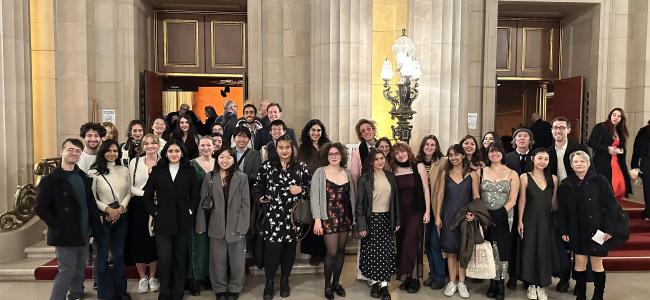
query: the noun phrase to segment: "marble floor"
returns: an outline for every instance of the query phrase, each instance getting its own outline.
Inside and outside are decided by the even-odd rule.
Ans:
[[[614,272],[608,273],[605,299],[630,300],[650,299],[650,272]],[[0,282],[0,299],[37,300],[48,299],[52,281],[28,281],[26,282]],[[315,275],[298,275],[291,277],[292,294],[288,299],[323,299],[323,287],[322,274]],[[348,256],[344,268],[342,284],[346,290],[348,299],[371,299],[368,286],[363,282],[355,280],[356,274],[356,269],[354,256]],[[393,281],[390,288],[393,299],[450,299],[444,296],[441,291],[434,291],[424,286],[417,294],[409,294],[397,289],[397,282]],[[264,276],[248,276],[246,280],[245,286],[240,298],[244,300],[253,299],[261,299],[264,283]],[[487,282],[477,284],[468,282],[471,299],[488,299],[484,294],[487,288]],[[137,294],[137,280],[129,280],[128,289],[133,299],[143,299],[150,300],[157,299],[157,293]],[[517,291],[507,291],[506,299],[527,299],[524,288],[520,285]],[[548,298],[561,300],[576,299],[570,294],[562,294],[551,290]],[[187,294],[185,299],[215,299],[214,294],[209,291],[202,291],[201,296],[193,297]],[[91,289],[92,281],[86,281],[86,299],[97,299],[96,292]],[[593,287],[588,284],[588,297]],[[461,299],[457,293],[452,299]],[[276,299],[281,299],[278,294],[276,285]]]

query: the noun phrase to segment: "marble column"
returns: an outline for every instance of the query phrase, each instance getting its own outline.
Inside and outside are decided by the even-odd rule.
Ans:
[[[2,0],[0,4],[0,134],[0,142],[0,211],[13,208],[13,198],[17,185],[32,182],[32,175],[33,153],[32,144],[31,69],[29,11],[29,1],[19,0]]]
[[[444,150],[451,144],[456,143],[468,133],[467,112],[479,112],[478,109],[469,110],[468,106],[475,106],[481,100],[468,99],[469,77],[482,75],[469,73],[468,47],[468,29],[470,21],[470,4],[468,0],[441,0],[437,1],[423,0],[409,0],[409,24],[407,33],[414,41],[416,48],[414,56],[421,62],[422,77],[419,81],[419,95],[413,105],[417,113],[414,117],[413,145],[418,144],[422,136],[429,134],[437,135]]]
[[[369,118],[371,114],[371,68],[372,0],[349,1],[345,0],[314,0],[312,4],[311,74],[312,82],[311,96],[312,114],[315,118],[321,119],[327,128],[330,139],[346,143],[354,143],[358,142],[354,127],[359,118]]]

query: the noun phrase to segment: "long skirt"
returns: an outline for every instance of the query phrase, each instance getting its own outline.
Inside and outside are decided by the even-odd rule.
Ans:
[[[128,228],[125,255],[126,261],[134,263],[149,263],[157,260],[156,245],[155,238],[149,235],[149,215],[144,206],[142,197],[138,196],[131,197],[128,207]]]
[[[390,212],[383,212],[381,213],[372,213],[371,217],[368,224],[368,235],[361,240],[360,261],[359,265],[362,275],[373,281],[389,281],[392,276],[396,271],[396,253],[394,231],[390,225]]]

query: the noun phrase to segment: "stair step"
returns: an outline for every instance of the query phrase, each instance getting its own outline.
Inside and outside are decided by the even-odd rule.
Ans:
[[[29,258],[56,258],[55,247],[47,245],[45,239],[38,242],[24,249],[28,259]]]
[[[44,264],[50,260],[49,258],[27,258],[11,262],[0,264],[0,282],[5,281],[31,281],[35,280],[34,274],[34,270],[39,266]]]
[[[302,260],[296,259],[291,271],[291,274],[315,274],[323,272],[323,268],[322,264],[317,266],[310,265],[308,260]],[[265,275],[264,269],[259,269],[255,266],[251,266],[249,270],[250,270],[250,275],[262,276]]]
[[[650,271],[650,250],[611,250],[608,257],[603,258],[603,262],[604,266],[607,271]]]

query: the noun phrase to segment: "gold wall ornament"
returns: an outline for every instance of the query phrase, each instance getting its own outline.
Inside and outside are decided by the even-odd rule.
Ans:
[[[17,191],[14,197],[15,201],[14,209],[10,211],[5,211],[0,214],[0,232],[5,232],[14,230],[19,228],[35,216],[35,210],[34,210],[36,199],[36,187],[32,184],[25,184],[27,185],[18,186]]]

